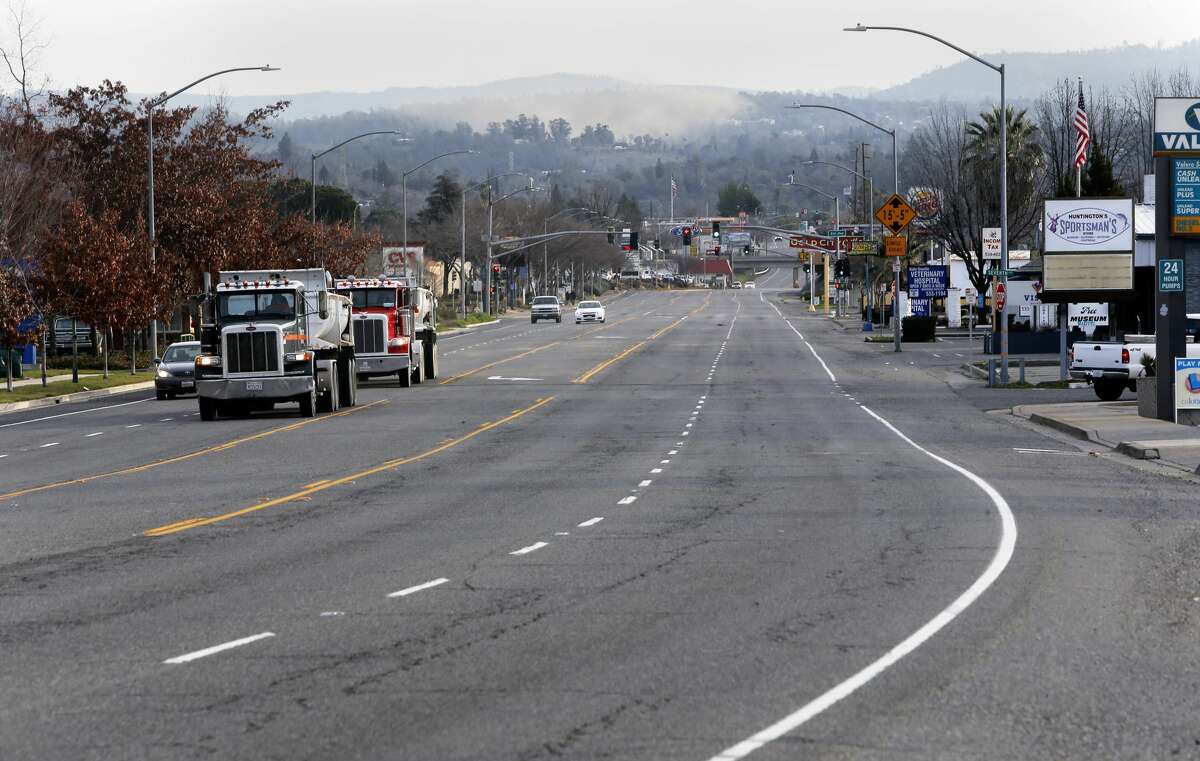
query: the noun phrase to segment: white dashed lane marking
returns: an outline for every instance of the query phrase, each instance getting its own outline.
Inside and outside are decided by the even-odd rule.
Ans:
[[[415,593],[447,583],[449,579],[443,577],[410,587],[388,594],[387,597],[392,598],[404,597]]]
[[[513,555],[523,555],[531,553],[544,547],[548,546],[548,542],[539,542],[535,543],[511,552],[508,554]]]

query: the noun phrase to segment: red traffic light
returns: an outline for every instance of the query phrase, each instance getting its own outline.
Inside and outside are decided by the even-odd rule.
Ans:
[[[498,264],[493,264],[492,271],[495,273],[499,273],[502,267]]]

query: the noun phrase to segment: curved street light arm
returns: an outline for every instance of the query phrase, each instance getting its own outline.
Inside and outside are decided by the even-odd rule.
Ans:
[[[321,152],[312,154],[313,160],[318,159],[331,152],[349,143],[368,136],[389,134],[394,135],[402,134],[397,130],[386,130],[384,131],[375,131],[360,134],[343,141]]]
[[[402,177],[412,174],[437,160],[450,156],[456,155],[473,154],[477,152],[472,149],[464,149],[445,153],[435,156],[416,166],[410,169],[401,171]]]
[[[905,32],[922,36],[940,43],[998,72],[1002,71],[1003,66],[992,63],[981,57],[942,38],[920,30],[905,27],[887,26],[866,26],[859,24],[855,27],[846,27],[843,31],[865,32],[871,30],[881,30]]]
[[[806,189],[831,200],[837,200],[837,196],[821,190],[813,186],[798,182],[781,183],[780,187],[797,187]]]
[[[810,108],[832,110],[849,116],[880,131],[893,136],[896,134],[895,130],[886,128],[845,109],[839,107],[821,104],[793,104],[785,108],[796,109]]]
[[[836,168],[845,171],[858,177],[864,180],[869,180],[870,178],[849,167],[832,162],[813,160],[809,160],[807,161],[801,162],[801,165],[822,165]]]
[[[221,75],[234,72],[245,71],[260,71],[264,72],[275,71],[279,71],[279,68],[266,65],[267,66],[247,67],[238,67],[226,69],[212,73],[194,81],[187,85],[171,93],[149,101],[148,107],[151,109],[159,106],[176,96],[200,83]]]

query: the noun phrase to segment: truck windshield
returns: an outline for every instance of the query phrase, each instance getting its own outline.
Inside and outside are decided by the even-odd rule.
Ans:
[[[218,319],[223,323],[262,320],[289,320],[295,317],[295,297],[293,292],[272,291],[274,292],[244,292],[219,294],[218,303]]]
[[[396,308],[396,291],[392,289],[353,289],[343,292],[351,296],[353,308],[359,309],[366,308]]]

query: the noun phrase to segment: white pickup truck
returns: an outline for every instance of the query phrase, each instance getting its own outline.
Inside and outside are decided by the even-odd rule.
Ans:
[[[1104,401],[1116,401],[1126,388],[1136,390],[1136,379],[1145,375],[1144,356],[1154,360],[1156,348],[1155,335],[1126,335],[1126,341],[1076,342],[1069,352],[1069,371],[1072,378],[1090,382],[1098,398]],[[1186,346],[1188,357],[1200,357],[1200,345],[1189,340]]]

